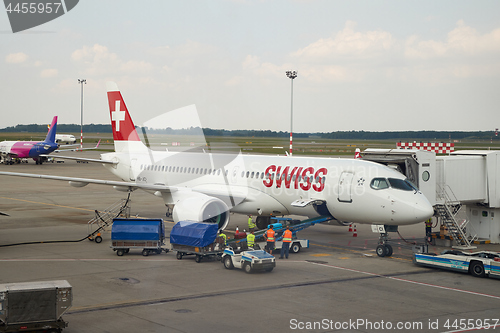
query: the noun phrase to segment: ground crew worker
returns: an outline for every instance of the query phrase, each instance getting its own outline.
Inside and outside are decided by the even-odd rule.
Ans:
[[[289,253],[289,249],[292,239],[292,233],[289,229],[289,226],[287,226],[285,231],[283,235],[282,244],[280,255],[279,259],[283,259],[284,253],[287,260],[288,258]]]
[[[272,255],[272,252],[275,246],[275,232],[273,229],[273,225],[269,225],[269,228],[264,235],[267,241],[266,247],[268,251],[268,253]]]
[[[221,231],[219,235],[224,241],[224,246],[228,245],[226,244],[227,242],[227,236]]]
[[[425,221],[426,233],[427,241],[429,242],[431,241],[432,225],[432,218],[429,218],[429,219]]]
[[[249,248],[253,248],[255,243],[255,237],[253,229],[249,232],[251,233],[247,235],[247,245]]]
[[[252,217],[251,215],[248,215],[248,225],[249,231],[251,231],[255,229],[256,227],[255,223],[253,222]]]

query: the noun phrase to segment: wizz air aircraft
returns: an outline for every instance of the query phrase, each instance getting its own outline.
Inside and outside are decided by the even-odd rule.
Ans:
[[[81,187],[90,184],[108,185],[122,191],[144,190],[162,199],[176,222],[182,220],[217,223],[222,230],[229,222],[230,212],[256,215],[258,228],[266,227],[271,215],[297,215],[311,217],[327,216],[343,225],[347,222],[366,224],[405,225],[422,222],[433,216],[433,207],[422,193],[400,173],[386,166],[361,159],[352,159],[255,155],[244,155],[240,153],[186,152],[155,151],[146,146],[141,140],[120,92],[115,83],[108,83],[108,100],[115,148],[115,152],[101,154],[101,160],[92,160],[101,164],[124,181],[115,181],[5,172],[0,171],[0,175],[20,176],[68,181],[72,186]]]
[[[4,164],[13,164],[23,158],[32,158],[37,164],[41,164],[47,160],[47,156],[42,156],[50,153],[54,151],[58,148],[58,144],[55,141],[56,130],[57,126],[57,116],[54,116],[51,126],[44,141],[37,142],[35,141],[4,141],[0,142],[0,156]]]

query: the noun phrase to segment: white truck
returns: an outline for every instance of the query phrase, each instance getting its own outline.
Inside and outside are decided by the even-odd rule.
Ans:
[[[489,251],[483,251],[470,253],[466,253],[456,250],[445,250],[440,255],[415,253],[414,255],[413,262],[418,265],[464,272],[476,277],[483,277],[487,276],[500,278],[500,253]]]
[[[228,246],[223,252],[221,261],[226,269],[231,269],[235,268],[242,269],[247,273],[251,273],[255,271],[262,271],[271,272],[276,265],[275,257],[262,250],[250,250],[246,251],[239,249],[234,249]]]

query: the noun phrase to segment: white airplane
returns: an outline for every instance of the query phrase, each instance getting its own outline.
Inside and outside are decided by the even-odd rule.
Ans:
[[[141,141],[120,92],[115,83],[108,83],[108,97],[115,149],[113,153],[103,153],[100,160],[84,159],[100,163],[124,181],[115,181],[7,172],[0,172],[0,175],[28,177],[69,181],[70,185],[80,187],[90,184],[109,185],[120,191],[131,191],[141,189],[162,198],[169,212],[171,208],[174,221],[187,220],[217,223],[222,230],[228,225],[230,212],[256,215],[258,227],[266,227],[271,215],[295,215],[311,217],[328,216],[343,225],[347,222],[364,224],[405,225],[423,222],[433,215],[433,208],[424,195],[402,174],[384,165],[359,159],[300,157],[211,153],[153,151]]]
[[[74,135],[68,134],[56,134],[55,141],[59,144],[74,144],[76,141],[76,139]]]

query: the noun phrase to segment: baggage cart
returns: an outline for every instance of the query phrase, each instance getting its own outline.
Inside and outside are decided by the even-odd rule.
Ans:
[[[147,256],[151,253],[161,254],[162,251],[168,252],[169,250],[163,248],[165,236],[163,223],[163,219],[121,219],[117,218],[113,220],[111,235],[112,244],[111,247],[116,252],[118,256],[122,256],[130,251],[130,249],[137,249],[142,250],[142,255]]]
[[[17,332],[42,332],[59,333],[69,324],[62,319],[62,315],[72,306],[72,286],[65,280],[51,281],[31,282],[0,284],[0,332],[4,333]]]
[[[217,236],[218,226],[217,224],[205,223],[200,223],[192,221],[180,221],[174,225],[170,234],[170,241],[172,250],[177,251],[177,259],[180,260],[185,256],[190,255],[195,255],[195,260],[198,264],[205,258],[220,260],[220,259],[225,247],[224,240]]]

